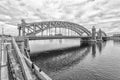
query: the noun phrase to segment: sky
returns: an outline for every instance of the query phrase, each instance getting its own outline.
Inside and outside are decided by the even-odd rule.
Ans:
[[[118,33],[120,33],[120,0],[0,0],[0,34],[3,26],[6,34],[17,35],[17,24],[21,23],[21,19],[25,19],[26,22],[34,22],[51,21],[67,21],[76,23],[82,25],[88,29],[91,29],[92,26],[94,26],[98,29],[100,28],[104,31],[109,34]]]

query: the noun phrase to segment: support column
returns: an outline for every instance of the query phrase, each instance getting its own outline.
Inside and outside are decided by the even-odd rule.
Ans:
[[[61,26],[59,29],[59,34],[61,34]]]
[[[50,29],[48,29],[48,36],[50,36]]]
[[[92,41],[96,41],[96,29],[93,25],[92,30]]]
[[[57,31],[56,26],[54,29],[54,37],[57,33],[56,34]]]
[[[43,36],[43,30],[41,33],[41,36]]]
[[[69,28],[68,30],[68,37],[69,35]]]

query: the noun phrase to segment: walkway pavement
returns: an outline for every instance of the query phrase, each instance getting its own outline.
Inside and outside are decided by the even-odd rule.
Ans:
[[[7,61],[7,55],[4,44],[1,40],[0,42],[0,80],[9,80],[8,72]]]

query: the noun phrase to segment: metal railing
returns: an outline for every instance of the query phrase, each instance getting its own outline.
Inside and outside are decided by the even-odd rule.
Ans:
[[[31,69],[32,70],[33,70],[35,74],[39,79],[44,80],[53,80],[45,73],[37,66],[29,59],[25,56],[23,55],[24,58],[27,64]]]
[[[32,75],[27,65],[28,64],[26,64],[21,52],[20,53],[20,49],[19,49],[17,44],[14,38],[12,38],[12,45],[15,50],[17,58],[21,66],[22,71],[23,73],[23,77],[24,75],[25,80],[33,80]]]
[[[19,49],[17,44],[14,38],[12,38],[12,45],[15,50],[17,58],[21,66],[22,71],[25,78],[25,80],[35,80],[31,77],[32,75],[33,74],[29,72],[31,71],[35,74],[38,79],[43,80],[52,80],[48,75],[44,73],[41,69],[34,64],[33,63],[32,61],[19,51],[21,50]]]

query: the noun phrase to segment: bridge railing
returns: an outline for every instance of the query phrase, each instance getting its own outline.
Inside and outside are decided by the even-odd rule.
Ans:
[[[11,44],[7,44],[5,47],[7,52],[8,57],[7,55],[7,59],[8,63],[7,61],[8,68],[9,80],[12,79],[13,80],[17,80],[17,78],[15,74],[16,73],[14,69],[13,70],[13,66],[14,66],[12,57],[10,56],[11,54]]]
[[[39,67],[34,64],[33,63],[32,61],[25,56],[23,54],[23,58],[24,57],[26,62],[31,69],[32,70],[33,70],[35,74],[36,74],[39,79],[46,80],[52,80],[49,76],[42,71]]]
[[[28,67],[26,63],[25,64],[24,56],[23,58],[21,51],[20,53],[20,49],[19,49],[17,44],[14,38],[12,38],[12,45],[16,53],[17,58],[21,66],[22,71],[23,73],[23,77],[24,75],[25,80],[33,80],[32,76]]]
[[[34,64],[33,63],[30,59],[28,59],[25,55],[20,52],[20,49],[19,49],[17,44],[14,38],[12,38],[13,49],[14,48],[15,49],[17,57],[22,68],[22,71],[25,78],[25,80],[33,80],[31,76],[32,76],[30,72],[30,69],[37,77],[38,78],[41,80],[53,80],[39,68]]]

